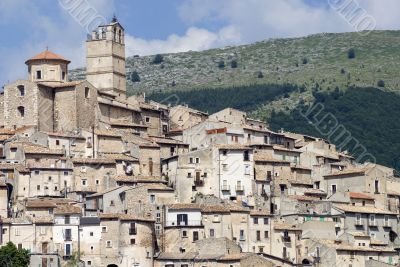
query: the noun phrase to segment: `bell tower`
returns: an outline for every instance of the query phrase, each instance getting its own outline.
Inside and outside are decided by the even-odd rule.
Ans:
[[[114,17],[109,25],[99,25],[96,30],[89,37],[86,43],[86,58],[87,68],[86,72],[87,80],[92,84],[100,91],[111,91],[122,97],[126,97],[126,81],[125,58],[124,28],[119,23],[115,16]]]

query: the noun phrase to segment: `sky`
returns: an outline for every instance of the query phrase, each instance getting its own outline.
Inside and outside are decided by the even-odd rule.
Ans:
[[[400,21],[398,14],[400,7],[400,0],[0,0],[0,84],[6,84],[15,80],[27,78],[27,69],[24,63],[27,59],[47,49],[63,56],[72,61],[70,68],[85,66],[85,42],[87,34],[102,21],[110,21],[114,13],[126,31],[126,50],[127,56],[202,50],[231,45],[245,44],[272,38],[295,37],[324,32],[342,32],[377,29],[392,30],[400,30]]]

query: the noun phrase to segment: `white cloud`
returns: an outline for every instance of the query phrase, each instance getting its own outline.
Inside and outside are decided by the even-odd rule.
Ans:
[[[133,55],[137,54],[142,55],[148,55],[160,53],[172,53],[192,50],[196,51],[238,43],[240,42],[240,34],[232,26],[223,28],[216,33],[211,32],[207,30],[193,27],[189,28],[183,36],[179,36],[174,34],[170,36],[165,40],[145,40],[140,38],[136,38],[130,35],[126,35],[125,39],[127,52],[127,55]]]

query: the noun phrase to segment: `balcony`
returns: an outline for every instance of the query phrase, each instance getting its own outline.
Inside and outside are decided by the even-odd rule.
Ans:
[[[291,241],[291,237],[289,236],[283,236],[282,238],[283,242],[288,243],[292,242]]]
[[[179,227],[186,226],[190,227],[197,226],[203,226],[201,220],[191,220],[187,221],[183,221],[181,222],[173,221],[166,221],[166,227]]]
[[[72,241],[72,236],[70,235],[65,235],[65,236],[64,240],[67,241]]]
[[[392,226],[390,221],[384,221],[383,227],[386,227],[391,228]]]
[[[236,191],[239,192],[244,192],[244,186],[238,185],[236,185]]]
[[[230,185],[222,185],[221,188],[222,191],[230,191],[231,189],[230,190]]]
[[[377,225],[376,220],[370,221],[372,220],[368,220],[368,226],[372,227],[376,227]]]
[[[246,239],[244,235],[242,236],[240,236],[239,239],[241,241],[245,241]]]
[[[129,235],[136,235],[137,233],[137,229],[135,228],[130,228],[129,231]]]
[[[194,182],[196,186],[204,186],[204,180],[200,179],[195,179],[195,181]]]
[[[356,220],[355,223],[356,226],[363,226],[364,225],[362,221],[363,220]]]

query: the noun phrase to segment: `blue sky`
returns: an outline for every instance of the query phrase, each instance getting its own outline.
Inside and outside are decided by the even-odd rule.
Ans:
[[[337,32],[356,31],[358,27],[347,20],[344,13],[336,8],[346,2],[353,4],[349,8],[360,8],[368,18],[372,18],[376,23],[376,29],[400,29],[400,21],[397,14],[400,9],[400,1],[396,0],[252,0],[0,0],[0,83],[4,84],[19,78],[26,78],[25,60],[45,50],[48,45],[50,50],[62,55],[72,61],[70,68],[85,66],[85,56],[84,43],[87,31],[68,10],[68,6],[74,5],[94,10],[95,14],[110,20],[114,12],[126,30],[126,48],[128,56],[136,54],[144,55],[206,49],[225,46],[249,43],[270,38],[285,37],[294,37],[323,32]]]

